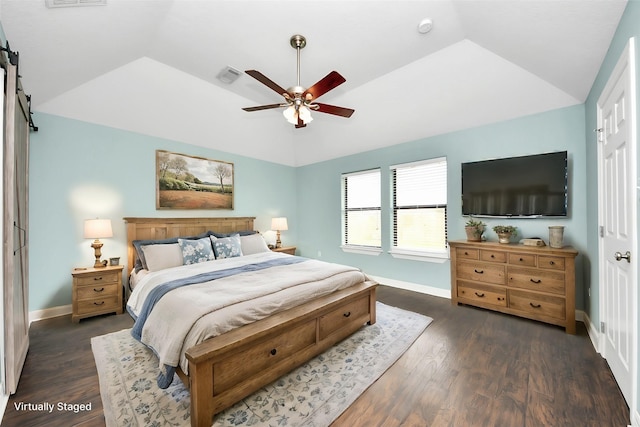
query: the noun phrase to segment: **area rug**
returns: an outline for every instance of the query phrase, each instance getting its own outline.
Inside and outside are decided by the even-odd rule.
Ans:
[[[429,317],[382,304],[377,302],[377,324],[364,326],[353,335],[295,370],[215,416],[213,427],[240,426],[308,426],[327,427],[346,409],[404,353],[432,321]],[[92,338],[91,343],[97,367],[105,418],[107,427],[138,426],[190,426],[190,405],[189,392],[177,376],[168,389],[158,389],[155,380],[158,372],[157,359],[152,352],[133,338],[129,329]]]

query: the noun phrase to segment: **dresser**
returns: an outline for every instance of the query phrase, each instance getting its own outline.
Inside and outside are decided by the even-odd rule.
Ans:
[[[109,266],[102,268],[77,268],[72,271],[73,282],[72,295],[72,320],[75,324],[81,319],[102,314],[112,313],[123,314],[123,294],[122,275],[123,265],[117,266]]]
[[[544,322],[564,327],[566,332],[572,334],[576,333],[575,314],[575,258],[579,252],[570,247],[558,248],[527,246],[516,244],[502,244],[495,242],[481,242],[453,241],[449,243],[451,250],[451,297],[453,305],[464,304],[471,305]]]

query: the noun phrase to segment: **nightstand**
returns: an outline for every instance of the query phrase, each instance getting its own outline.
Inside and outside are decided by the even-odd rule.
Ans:
[[[286,246],[288,247],[283,246],[279,248],[272,248],[271,250],[274,252],[279,252],[288,254],[293,255],[295,255],[296,247],[294,246]]]
[[[117,266],[109,266],[102,268],[77,268],[72,271],[73,280],[72,299],[72,321],[77,324],[80,319],[113,312],[117,314],[123,313],[123,296],[122,275],[123,265]]]

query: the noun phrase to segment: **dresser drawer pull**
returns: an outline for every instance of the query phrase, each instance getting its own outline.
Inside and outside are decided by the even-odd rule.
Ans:
[[[92,280],[97,281],[102,281],[103,279],[103,277],[99,276],[101,277],[94,277],[94,279]]]
[[[499,301],[503,301],[506,299],[503,297],[497,297],[497,300]]]
[[[103,301],[99,302],[94,302],[93,304],[97,306],[100,306],[105,304],[105,302]]]
[[[464,255],[468,255],[470,254],[466,251],[465,250]]]
[[[347,318],[350,317],[351,313],[350,311],[343,314],[343,316]]]
[[[523,262],[525,260],[523,258],[519,258],[519,262]]]
[[[530,306],[533,308],[541,308],[541,304],[534,304],[530,302]]]
[[[270,353],[272,356],[275,356],[277,352],[277,348],[276,350],[275,348],[271,350]]]
[[[532,278],[529,280],[533,283],[537,284],[541,283],[541,279],[534,279]]]
[[[104,287],[98,289],[97,288],[93,288],[94,292],[100,292],[104,291]]]
[[[483,274],[484,272],[485,271],[481,270],[474,269],[474,272],[478,274]]]
[[[475,294],[476,296],[481,298],[485,296],[485,295],[486,294],[482,293],[475,292]]]
[[[490,258],[493,258],[491,259],[495,258],[495,255],[494,254],[491,254]]]
[[[549,260],[549,264],[551,265],[555,265],[555,262],[551,260],[550,262]]]

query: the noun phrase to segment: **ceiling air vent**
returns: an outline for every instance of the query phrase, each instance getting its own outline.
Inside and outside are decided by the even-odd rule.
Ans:
[[[218,73],[217,78],[224,83],[228,84],[232,83],[239,78],[243,74],[238,70],[229,66],[227,66]]]
[[[45,0],[47,8],[71,7],[86,6],[102,6],[106,5],[107,0]]]

